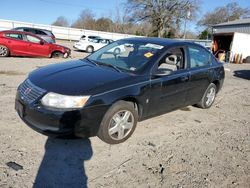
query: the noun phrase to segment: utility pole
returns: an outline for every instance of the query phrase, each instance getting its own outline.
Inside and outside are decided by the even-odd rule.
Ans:
[[[186,14],[184,22],[184,34],[183,38],[186,39],[186,28],[187,20],[190,19],[191,14],[190,10],[190,6],[188,6],[187,14]]]

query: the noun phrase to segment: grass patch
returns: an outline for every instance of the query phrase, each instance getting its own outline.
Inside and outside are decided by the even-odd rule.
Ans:
[[[184,108],[179,109],[182,111],[190,111],[192,110],[188,107],[184,107]]]

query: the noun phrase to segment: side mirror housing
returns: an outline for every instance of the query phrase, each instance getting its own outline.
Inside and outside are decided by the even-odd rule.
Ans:
[[[44,45],[45,43],[45,42],[41,40],[40,43],[40,45]]]
[[[169,75],[174,71],[169,69],[163,68],[158,68],[154,74],[152,76],[153,78],[157,78]]]

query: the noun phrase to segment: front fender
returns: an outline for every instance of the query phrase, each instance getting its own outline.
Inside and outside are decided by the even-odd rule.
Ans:
[[[127,86],[118,88],[94,95],[90,98],[90,100],[87,105],[87,106],[104,105],[108,105],[110,106],[116,102],[120,100],[127,100],[136,101],[139,106],[143,108],[146,104],[148,102],[146,102],[150,95],[149,91],[150,85],[150,81],[146,81],[144,82],[143,82]]]

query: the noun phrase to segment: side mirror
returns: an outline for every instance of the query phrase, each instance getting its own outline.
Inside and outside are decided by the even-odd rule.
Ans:
[[[40,45],[44,45],[45,44],[44,41],[41,40],[40,43]]]
[[[152,76],[155,78],[157,78],[169,75],[173,72],[173,70],[164,68],[158,68],[154,74]]]

